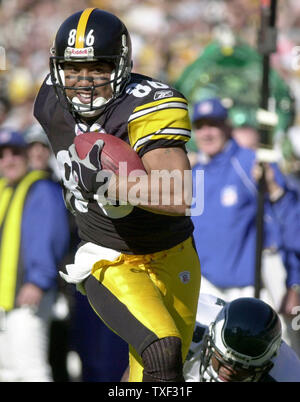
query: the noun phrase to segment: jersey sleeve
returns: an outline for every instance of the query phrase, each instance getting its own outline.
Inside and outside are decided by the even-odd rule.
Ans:
[[[128,120],[128,134],[130,143],[133,149],[141,156],[150,150],[155,148],[179,146],[184,147],[186,142],[191,138],[191,126],[188,111],[188,105],[187,100],[178,93],[172,92],[173,96],[168,97],[161,99],[155,100],[155,92],[152,100],[136,107],[133,111]]]
[[[51,84],[50,74],[45,79],[38,93],[34,103],[33,114],[36,119],[42,127],[47,134],[49,131],[54,112],[55,105],[57,101],[56,102],[56,97],[54,92],[52,82]]]

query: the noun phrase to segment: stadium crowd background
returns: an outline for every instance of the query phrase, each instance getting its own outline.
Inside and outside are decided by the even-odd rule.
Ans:
[[[254,0],[93,0],[0,0],[0,47],[5,48],[6,68],[0,71],[0,123],[25,132],[34,122],[32,106],[39,87],[48,71],[49,48],[61,23],[71,14],[87,7],[98,7],[114,13],[120,17],[127,26],[132,38],[134,71],[149,75],[173,84],[180,76],[186,67],[196,59],[207,45],[214,39],[224,39],[229,31],[256,49],[258,31],[260,23],[260,1]],[[300,161],[300,131],[297,127],[300,123],[300,63],[297,59],[297,46],[300,46],[300,0],[278,0],[277,19],[276,25],[278,30],[277,51],[271,58],[272,65],[289,86],[295,99],[295,120],[294,125],[298,134],[298,157]],[[9,99],[11,109],[5,121],[1,122],[1,98]]]
[[[13,106],[9,120],[9,124],[23,130],[32,123],[32,102],[48,68],[49,47],[61,22],[69,15],[78,10],[91,6],[102,8],[117,14],[127,25],[132,35],[134,70],[174,83],[185,68],[199,56],[206,45],[216,38],[223,38],[229,29],[237,36],[244,40],[253,47],[257,47],[257,34],[260,22],[259,0],[187,0],[183,1],[177,0],[116,0],[112,2],[107,0],[26,0],[0,0],[0,46],[4,46],[6,53],[6,70],[0,71],[0,83],[1,95],[6,94]],[[277,14],[278,37],[277,42],[277,53],[272,55],[272,64],[290,86],[296,100],[297,121],[299,121],[300,107],[300,71],[293,50],[298,46],[300,23],[300,3],[296,0],[279,0]]]

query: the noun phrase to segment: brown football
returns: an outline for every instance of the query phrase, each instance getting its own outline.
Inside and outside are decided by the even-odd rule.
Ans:
[[[124,173],[135,175],[141,175],[141,171],[145,172],[145,169],[141,159],[136,152],[132,149],[128,143],[110,134],[93,132],[86,132],[75,137],[74,142],[77,153],[80,158],[84,159],[96,141],[100,139],[104,141],[104,145],[101,152],[100,157],[102,169],[112,171],[116,174],[124,175]],[[126,165],[122,164],[120,166],[120,162],[126,163]]]

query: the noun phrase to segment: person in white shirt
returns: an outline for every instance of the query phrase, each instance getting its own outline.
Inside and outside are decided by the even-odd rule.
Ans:
[[[199,299],[197,316],[193,339],[184,366],[184,376],[186,382],[300,382],[300,360],[294,350],[282,340],[281,323],[277,313],[266,303],[256,298],[239,298],[227,303],[221,299],[208,294],[201,294]]]

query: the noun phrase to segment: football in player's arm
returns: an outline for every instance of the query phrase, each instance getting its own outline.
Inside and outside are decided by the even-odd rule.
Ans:
[[[89,8],[72,15],[64,21],[58,30],[50,56],[50,74],[46,78],[35,101],[34,114],[46,132],[61,169],[66,203],[75,215],[82,243],[75,256],[74,264],[69,264],[61,275],[86,295],[92,307],[105,323],[129,344],[130,356],[130,381],[184,381],[182,368],[192,337],[195,321],[200,281],[200,263],[192,241],[193,226],[188,212],[191,195],[190,167],[184,146],[190,137],[190,125],[187,102],[183,95],[166,84],[131,71],[132,64],[130,36],[124,24],[115,15],[96,8]],[[99,156],[105,142],[96,141],[83,161],[72,144],[75,137],[86,132],[98,132],[111,134],[127,142],[140,156],[147,172],[140,184],[138,202],[132,202],[130,197],[135,185],[126,175],[109,176],[108,191],[102,192],[104,181],[99,180],[102,167]],[[155,180],[161,172],[161,182]],[[165,187],[163,178],[169,180]]]

